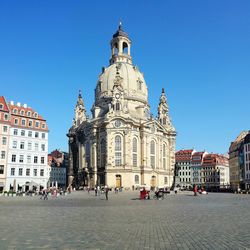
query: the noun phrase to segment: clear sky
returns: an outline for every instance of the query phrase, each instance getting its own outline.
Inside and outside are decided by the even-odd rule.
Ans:
[[[47,120],[50,131],[49,136],[49,151],[57,148],[68,150],[66,134],[71,125],[79,88],[81,90],[89,115],[94,99],[94,89],[102,66],[108,66],[110,55],[110,41],[118,26],[119,20],[122,20],[124,30],[128,33],[132,41],[132,54],[133,62],[143,72],[149,91],[149,101],[152,113],[157,116],[157,107],[162,87],[164,87],[168,100],[172,121],[178,133],[176,149],[192,148],[220,153],[227,152],[230,144],[242,130],[250,130],[250,116],[249,102],[250,82],[250,0],[218,0],[202,1],[198,0],[118,1],[109,0],[75,1],[52,0],[36,1],[13,1],[0,1],[0,95],[4,95],[8,101],[26,103],[33,108]]]

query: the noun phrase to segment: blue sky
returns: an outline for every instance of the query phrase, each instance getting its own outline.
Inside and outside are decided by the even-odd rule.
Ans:
[[[221,153],[227,152],[230,144],[242,130],[249,130],[250,118],[249,103],[250,79],[250,0],[215,0],[205,1],[196,0],[136,1],[50,1],[0,1],[0,95],[4,95],[7,99],[26,103],[32,107],[46,119],[50,130],[49,141],[49,151],[57,148],[68,150],[66,134],[72,123],[78,91],[80,88],[89,114],[94,100],[94,89],[102,66],[108,66],[110,55],[110,41],[118,26],[119,20],[122,20],[124,30],[128,33],[132,41],[132,54],[133,62],[143,72],[149,91],[149,101],[152,113],[156,115],[161,90],[164,86],[168,100],[172,121],[178,133],[176,149],[192,148]]]

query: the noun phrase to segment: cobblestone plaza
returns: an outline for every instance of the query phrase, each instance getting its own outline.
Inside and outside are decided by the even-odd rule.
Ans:
[[[108,202],[103,195],[95,197],[93,192],[76,191],[69,195],[47,200],[42,200],[37,197],[0,197],[0,214],[1,218],[0,249],[250,249],[250,195],[211,193],[194,197],[191,192],[174,195],[169,195],[163,200],[139,200],[139,191],[133,191],[121,192],[117,194],[110,192]]]

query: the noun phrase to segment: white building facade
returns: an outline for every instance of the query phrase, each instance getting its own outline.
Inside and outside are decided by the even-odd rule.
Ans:
[[[75,117],[74,122],[67,135],[69,138],[69,165],[68,178],[69,184],[76,186],[83,185],[92,187],[96,185],[107,185],[111,187],[117,187],[132,188],[143,185],[150,186],[151,188],[160,187],[170,187],[173,181],[175,158],[175,143],[176,133],[169,116],[167,100],[164,89],[162,91],[158,108],[158,117],[154,119],[151,114],[148,99],[148,89],[143,74],[139,71],[138,67],[132,64],[132,58],[130,53],[131,41],[120,25],[118,30],[113,36],[111,43],[111,55],[110,64],[107,68],[103,68],[101,73],[98,79],[95,91],[95,99],[92,109],[92,119],[88,118],[82,97],[80,92],[75,110]]]
[[[11,125],[9,131],[9,141],[7,162],[6,181],[6,186],[5,190],[21,191],[36,190],[47,187],[48,177],[47,157],[48,153],[48,128],[45,120],[36,112],[26,105],[21,106],[20,103],[15,104],[11,101],[8,105],[10,113],[10,117]]]

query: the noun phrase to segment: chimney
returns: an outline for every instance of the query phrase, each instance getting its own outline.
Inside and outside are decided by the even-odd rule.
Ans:
[[[23,107],[26,108],[27,108],[27,104],[23,104]]]
[[[21,107],[21,103],[19,102],[18,101],[16,105],[19,107]]]
[[[14,101],[10,101],[10,105],[14,105]]]

